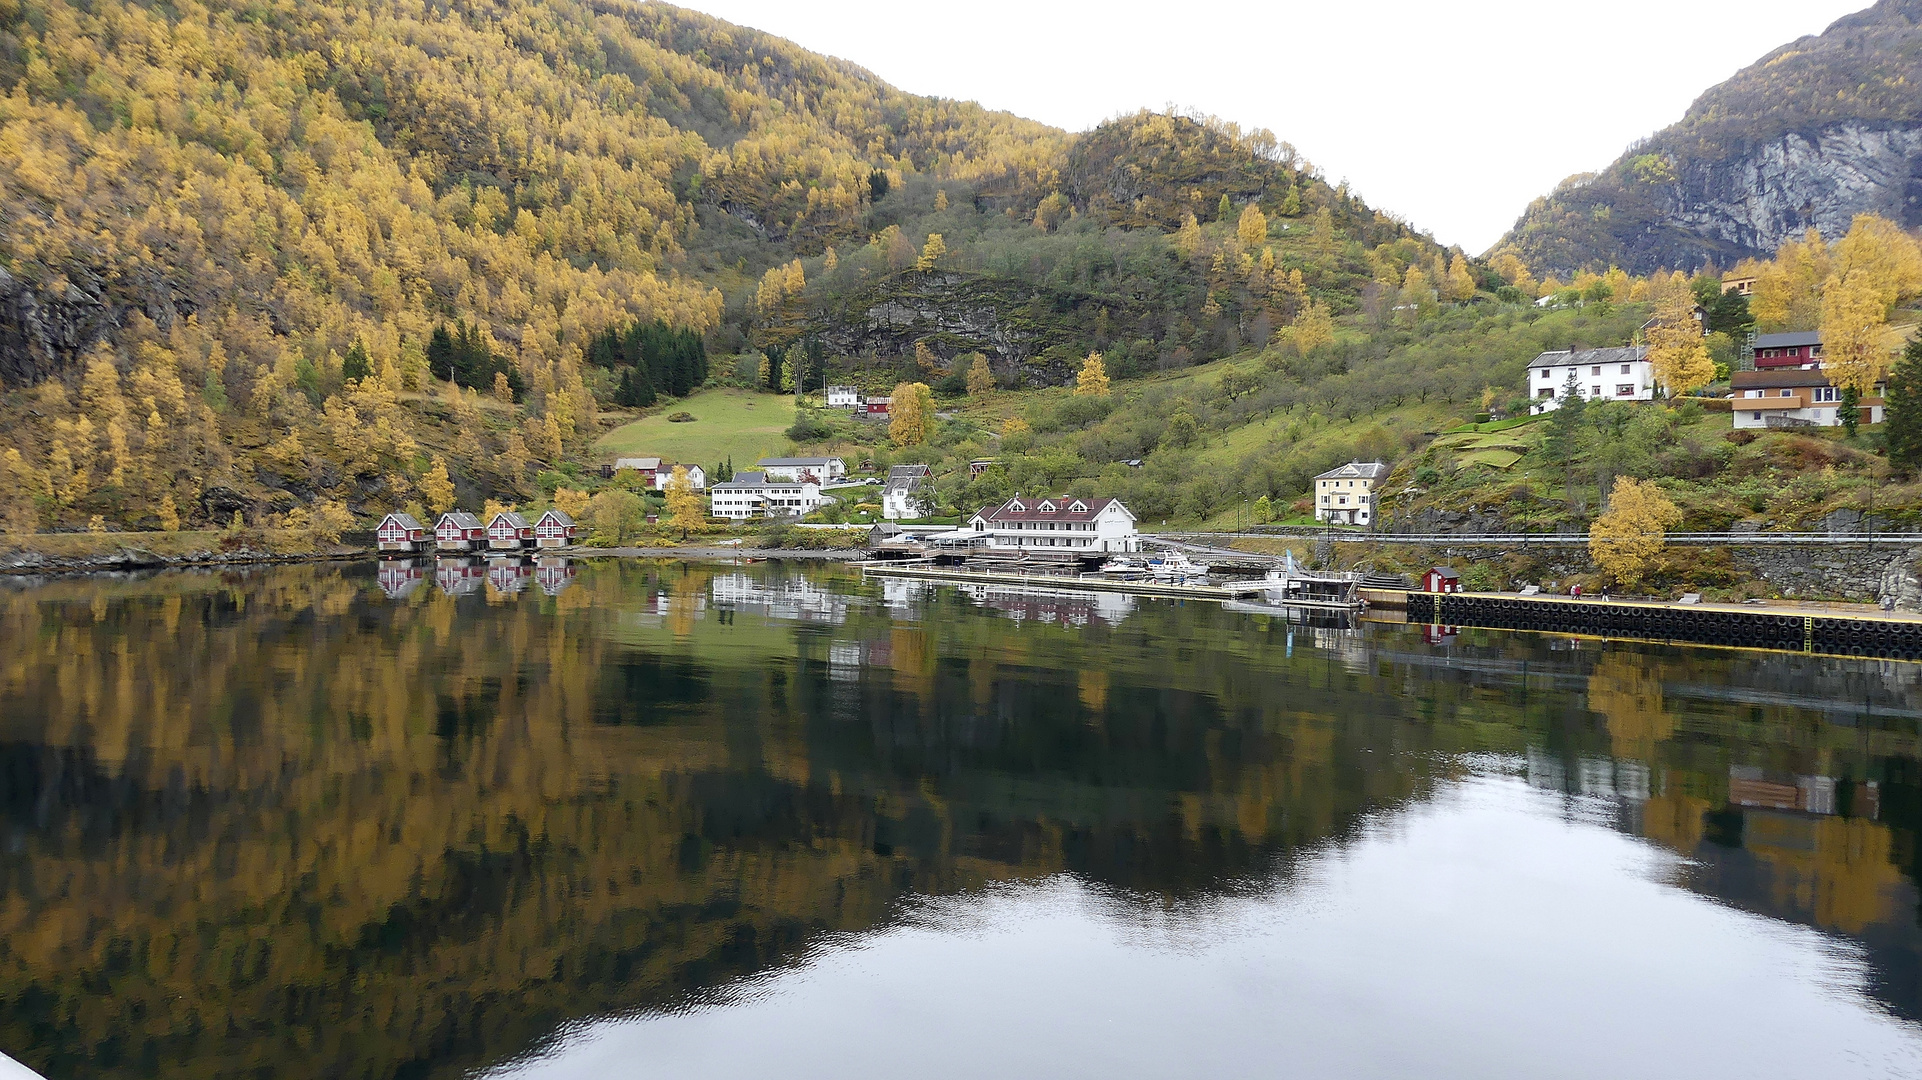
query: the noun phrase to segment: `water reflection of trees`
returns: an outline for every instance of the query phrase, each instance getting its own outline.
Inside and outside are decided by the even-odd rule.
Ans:
[[[1398,637],[1371,653],[1287,648],[1294,627],[1205,605],[1144,605],[1121,619],[1011,619],[990,604],[939,592],[904,608],[837,572],[624,563],[584,568],[570,589],[452,596],[418,587],[387,600],[371,571],[304,568],[123,583],[63,582],[1,596],[0,740],[0,1041],[53,1075],[445,1076],[528,1048],[565,1019],[663,1002],[787,960],[821,932],[875,927],[899,897],[1069,871],[1147,898],[1207,893],[1273,872],[1293,850],[1344,836],[1365,813],[1420,795],[1456,752],[1491,750],[1567,763],[1629,762],[1648,778],[1633,827],[1684,851],[1739,850],[1767,864],[1758,906],[1862,936],[1914,923],[1898,900],[1914,867],[1912,778],[1916,695],[1897,680],[1863,680],[1839,662],[1769,682],[1767,664],[1735,674],[1713,661],[1545,652],[1530,639],[1470,635],[1441,651]],[[1879,770],[1880,815],[1822,818],[1809,852],[1752,828],[1726,847],[1729,766]],[[1702,697],[1739,676],[1743,694],[1863,689],[1883,719],[1843,730],[1801,704]]]

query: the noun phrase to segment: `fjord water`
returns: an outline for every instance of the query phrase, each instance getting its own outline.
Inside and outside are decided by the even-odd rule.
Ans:
[[[50,1077],[801,1077],[984,1076],[1702,1077],[1922,1075],[1922,948],[1917,833],[1922,817],[1922,666],[1397,626],[1317,627],[1222,605],[866,581],[846,567],[612,562],[534,567],[303,567],[0,584],[0,1049]]]

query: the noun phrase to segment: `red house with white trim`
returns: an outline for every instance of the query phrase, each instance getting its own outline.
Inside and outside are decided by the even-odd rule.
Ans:
[[[551,548],[569,546],[574,542],[578,528],[571,516],[557,509],[551,509],[542,515],[536,523],[534,529],[536,546],[540,548]]]
[[[488,547],[493,550],[518,550],[533,546],[534,529],[521,514],[511,511],[500,511],[488,523],[486,532]]]
[[[479,549],[486,542],[486,529],[476,516],[462,511],[451,511],[442,515],[435,527],[436,548],[443,551],[471,551]]]
[[[1430,593],[1457,593],[1463,591],[1459,573],[1447,567],[1433,567],[1423,577],[1423,591]]]
[[[418,520],[403,512],[394,512],[385,516],[376,529],[377,547],[380,552],[416,553],[426,550],[430,542],[429,532]]]

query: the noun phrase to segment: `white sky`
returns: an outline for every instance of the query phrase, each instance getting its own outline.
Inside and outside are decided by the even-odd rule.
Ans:
[[[1678,120],[1694,97],[1779,45],[1821,29],[1869,0],[1617,0],[1603,5],[1504,0],[1451,4],[1428,0],[1270,0],[1266,2],[1010,2],[1006,0],[888,3],[875,0],[680,0],[687,5],[857,63],[905,91],[971,100],[1075,131],[1135,108],[1190,107],[1273,132],[1293,144],[1334,182],[1344,178],[1369,202],[1476,254],[1491,246],[1534,198],[1570,174],[1602,168],[1634,140]]]

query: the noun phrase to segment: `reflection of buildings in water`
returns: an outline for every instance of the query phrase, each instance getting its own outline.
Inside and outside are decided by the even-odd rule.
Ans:
[[[1340,658],[1343,668],[1354,674],[1369,674],[1373,669],[1370,653],[1362,631],[1359,626],[1346,626],[1316,625],[1310,627],[1314,648]]]
[[[436,560],[435,585],[444,593],[451,596],[467,595],[478,592],[486,578],[486,569],[475,560],[466,558],[441,558]]]
[[[713,604],[725,610],[758,612],[772,619],[840,625],[846,621],[853,598],[824,588],[805,578],[795,577],[761,580],[744,573],[716,575],[710,583],[709,596]]]
[[[487,582],[496,592],[506,595],[514,595],[523,591],[533,583],[534,570],[519,558],[495,558],[490,560],[487,575]]]
[[[836,682],[856,683],[862,680],[864,669],[884,669],[892,667],[894,656],[893,642],[890,637],[860,641],[837,640],[831,643],[828,650],[829,677]]]
[[[1838,808],[1846,804],[1848,816],[1876,820],[1880,817],[1880,790],[1876,781],[1839,781],[1832,777],[1816,775],[1771,776],[1758,767],[1731,766],[1729,770],[1729,801],[1731,805],[1747,808],[1794,811],[1817,815],[1833,815],[1843,812]]]
[[[1460,627],[1431,624],[1425,624],[1422,629],[1422,634],[1424,642],[1432,646],[1440,646],[1453,644],[1460,633]]]
[[[547,595],[555,597],[572,585],[578,572],[571,559],[549,556],[539,558],[534,572],[535,584]]]
[[[1097,619],[1109,625],[1118,625],[1137,609],[1138,600],[1134,595],[1121,593],[1089,592],[990,584],[967,584],[959,588],[981,606],[995,611],[1018,623],[1029,621],[1067,626],[1085,627]]]
[[[418,560],[393,559],[381,561],[377,575],[378,584],[388,599],[395,600],[406,599],[425,582],[427,575],[424,565]]]
[[[921,607],[938,589],[937,583],[910,579],[881,578],[883,604],[891,611],[897,614],[912,615],[918,612]]]

